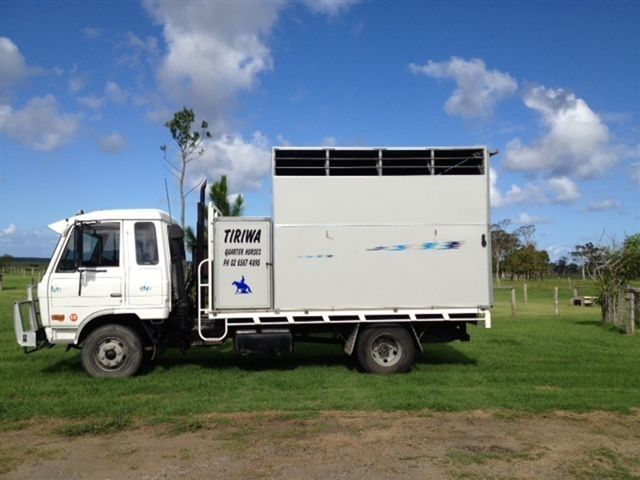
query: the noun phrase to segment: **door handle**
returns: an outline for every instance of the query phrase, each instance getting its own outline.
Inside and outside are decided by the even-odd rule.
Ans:
[[[118,298],[122,297],[122,294],[120,293],[112,293],[111,292],[110,297],[114,298]]]

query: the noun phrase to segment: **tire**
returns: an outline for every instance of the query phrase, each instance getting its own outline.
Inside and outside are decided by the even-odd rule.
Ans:
[[[84,369],[90,376],[98,378],[125,378],[135,375],[141,365],[143,358],[143,345],[137,333],[129,327],[116,324],[110,324],[98,328],[89,334],[82,345],[81,354],[81,363]]]
[[[357,359],[362,369],[368,373],[378,373],[383,374],[408,372],[411,368],[415,354],[415,347],[414,340],[404,327],[370,327],[363,331],[358,338],[357,347]]]

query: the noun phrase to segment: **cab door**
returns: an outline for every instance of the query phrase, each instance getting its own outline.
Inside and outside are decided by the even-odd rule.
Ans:
[[[136,307],[140,306],[153,307],[167,305],[167,293],[169,289],[166,257],[160,253],[164,251],[162,242],[163,238],[161,223],[149,221],[126,221],[127,252],[136,252],[127,259],[127,295],[128,305]]]
[[[124,291],[123,286],[124,272],[121,262],[121,222],[94,222],[89,224],[85,223],[77,223],[73,228],[54,272],[50,277],[48,287],[51,321],[52,326],[70,326],[81,322],[92,313],[121,306],[124,301]]]

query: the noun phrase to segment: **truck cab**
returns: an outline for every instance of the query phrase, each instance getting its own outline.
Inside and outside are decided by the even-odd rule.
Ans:
[[[49,264],[37,288],[37,296],[31,292],[26,302],[18,302],[15,307],[14,318],[18,343],[30,351],[46,345],[60,344],[77,347],[95,330],[107,324],[116,324],[134,331],[144,346],[153,347],[153,330],[149,325],[162,325],[169,319],[174,306],[181,296],[176,280],[176,269],[181,270],[184,259],[184,249],[172,260],[171,237],[178,237],[182,243],[181,230],[168,213],[153,209],[133,209],[129,210],[108,210],[78,214],[48,226],[60,236]],[[106,361],[106,371],[120,366]],[[123,355],[121,347],[115,349],[117,342],[112,341],[110,346]],[[104,356],[110,356],[110,350],[104,350]]]

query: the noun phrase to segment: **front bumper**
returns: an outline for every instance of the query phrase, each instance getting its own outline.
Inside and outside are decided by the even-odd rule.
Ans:
[[[26,354],[40,349],[50,345],[48,341],[43,327],[42,326],[37,303],[37,299],[34,298],[33,291],[33,286],[29,285],[27,288],[27,300],[15,302],[13,312],[14,328],[17,342],[24,350]]]

